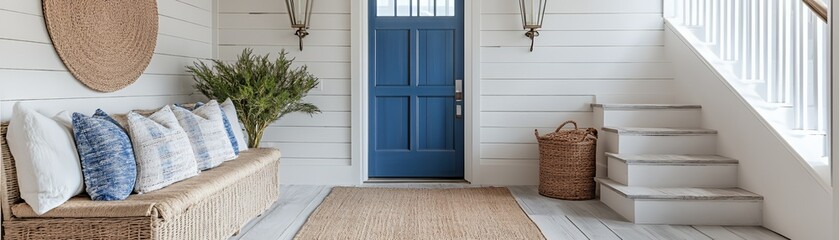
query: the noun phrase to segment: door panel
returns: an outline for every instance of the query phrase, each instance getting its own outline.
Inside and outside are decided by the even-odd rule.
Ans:
[[[422,51],[419,55],[419,86],[453,86],[455,74],[454,68],[455,68],[454,60],[455,56],[454,47],[454,31],[450,30],[419,30],[419,50]]]
[[[419,132],[418,147],[420,151],[425,150],[447,150],[451,151],[456,150],[454,142],[455,126],[454,119],[455,119],[453,107],[455,103],[453,97],[419,97],[419,128],[424,130]]]
[[[455,10],[448,8],[433,14],[433,9],[417,9],[417,1],[373,1],[371,3],[370,39],[370,72],[374,73],[370,79],[370,120],[369,177],[416,177],[463,178],[463,118],[456,115],[457,108],[464,112],[462,99],[455,99],[455,79],[463,79],[463,35],[462,0],[436,0],[440,2],[448,1],[454,3]],[[375,9],[385,9],[388,14],[378,14]]]
[[[408,97],[378,97],[376,100],[376,112],[385,113],[376,115],[377,117],[374,121],[376,124],[376,145],[378,150],[410,150],[409,126],[410,122],[409,114],[410,106]]]
[[[408,86],[410,82],[410,70],[411,66],[410,55],[410,30],[378,30],[376,36],[375,42],[380,43],[376,47],[375,65],[377,66],[375,86]]]

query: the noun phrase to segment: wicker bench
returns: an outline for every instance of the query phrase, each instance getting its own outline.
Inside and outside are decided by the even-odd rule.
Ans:
[[[0,143],[3,171],[0,171],[0,192],[3,221],[2,239],[207,239],[227,239],[251,219],[261,214],[275,202],[278,196],[278,171],[280,152],[273,149],[253,149],[242,152],[239,158],[202,173],[197,176],[147,194],[133,195],[122,201],[92,201],[88,196],[78,196],[39,217],[20,197],[16,174],[15,163],[5,140],[7,124],[1,124],[0,129]]]

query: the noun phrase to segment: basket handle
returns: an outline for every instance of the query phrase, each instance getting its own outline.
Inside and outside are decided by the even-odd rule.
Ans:
[[[567,121],[560,125],[555,131],[555,132],[559,132],[564,126],[570,123],[574,125],[574,129],[576,130],[578,129],[577,124],[575,121],[568,120],[570,121]]]

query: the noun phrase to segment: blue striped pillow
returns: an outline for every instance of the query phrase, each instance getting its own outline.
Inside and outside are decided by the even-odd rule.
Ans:
[[[101,200],[106,201],[126,199],[132,192],[136,179],[136,164],[134,154],[130,140],[124,129],[102,110],[97,110],[92,118],[80,113],[74,113],[72,118],[74,137],[81,160],[82,170],[87,192],[93,200]]]
[[[228,138],[230,142],[236,156],[238,156],[240,152],[239,149],[239,145],[238,141],[235,136],[232,126],[224,110],[220,105],[222,118],[226,132]],[[191,111],[203,106],[205,104],[202,102],[197,102],[191,105],[183,104],[176,104],[174,105]]]

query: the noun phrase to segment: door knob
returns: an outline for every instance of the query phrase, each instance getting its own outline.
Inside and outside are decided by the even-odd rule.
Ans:
[[[457,79],[455,82],[455,100],[458,101],[463,101],[463,80],[461,79]]]

